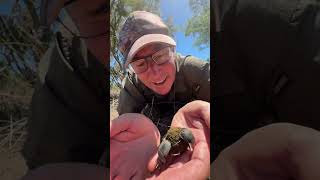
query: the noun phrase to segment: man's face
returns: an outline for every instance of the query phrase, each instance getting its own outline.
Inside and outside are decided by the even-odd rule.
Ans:
[[[104,33],[110,34],[107,27],[109,23],[109,17],[108,19],[109,13],[106,9],[107,9],[108,2],[104,0],[89,0],[91,1],[83,0],[76,0],[68,6],[67,10],[69,14],[75,23],[79,30],[81,36],[92,36],[100,34],[105,34],[105,35],[93,38],[85,39],[86,44],[91,53],[93,53],[95,56],[101,63],[105,64],[109,63],[107,61],[109,58],[109,50],[108,36]]]
[[[138,77],[140,81],[142,81],[144,85],[145,85],[156,93],[161,95],[165,95],[169,93],[170,90],[175,79],[176,71],[176,69],[174,59],[174,55],[173,57],[166,62],[166,63],[159,65],[158,65],[153,61],[150,59],[148,59],[147,64],[148,64],[148,68],[145,72],[137,74]],[[143,58],[150,56],[158,51],[162,49],[167,46],[156,44],[152,44],[147,46],[142,49],[135,55],[134,60],[140,59]]]

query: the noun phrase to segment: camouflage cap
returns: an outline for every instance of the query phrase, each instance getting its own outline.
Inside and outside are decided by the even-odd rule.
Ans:
[[[119,35],[119,48],[121,52],[125,58],[125,67],[128,67],[129,63],[130,63],[137,52],[147,45],[153,43],[164,43],[172,46],[176,46],[175,42],[169,35],[169,30],[160,17],[152,13],[144,11],[134,11],[129,15],[121,29]]]

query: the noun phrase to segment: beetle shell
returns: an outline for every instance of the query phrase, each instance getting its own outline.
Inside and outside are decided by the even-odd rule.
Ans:
[[[189,144],[182,140],[181,137],[180,133],[181,133],[183,128],[176,127],[174,128],[170,128],[164,138],[164,139],[168,140],[171,144],[171,149],[169,153],[170,154],[181,154],[186,151]]]
[[[179,155],[183,153],[188,149],[189,145],[189,143],[192,144],[194,143],[194,138],[190,130],[185,128],[175,127],[169,129],[163,139],[159,147],[158,152],[158,166],[159,168],[162,164],[166,163],[167,158],[171,157],[169,156],[174,156]],[[185,133],[182,137],[182,132]],[[182,139],[184,138],[189,138],[187,139]]]

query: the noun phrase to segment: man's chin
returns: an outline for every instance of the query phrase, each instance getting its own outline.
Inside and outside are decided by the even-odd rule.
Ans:
[[[162,96],[169,94],[170,91],[172,87],[173,83],[172,81],[170,84],[170,81],[165,82],[162,86],[161,84],[161,86],[153,84],[150,84],[152,85],[148,87],[155,93],[159,95],[163,95]],[[168,78],[167,80],[169,80]]]
[[[162,96],[169,94],[171,88],[163,87],[154,87],[153,90],[154,92],[160,95],[164,95]]]

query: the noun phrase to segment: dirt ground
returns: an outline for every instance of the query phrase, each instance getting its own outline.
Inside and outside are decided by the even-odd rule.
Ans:
[[[24,159],[20,152],[15,151],[9,151],[6,149],[0,149],[0,179],[3,180],[17,180],[21,178],[26,172],[27,171],[27,167],[25,163]]]

